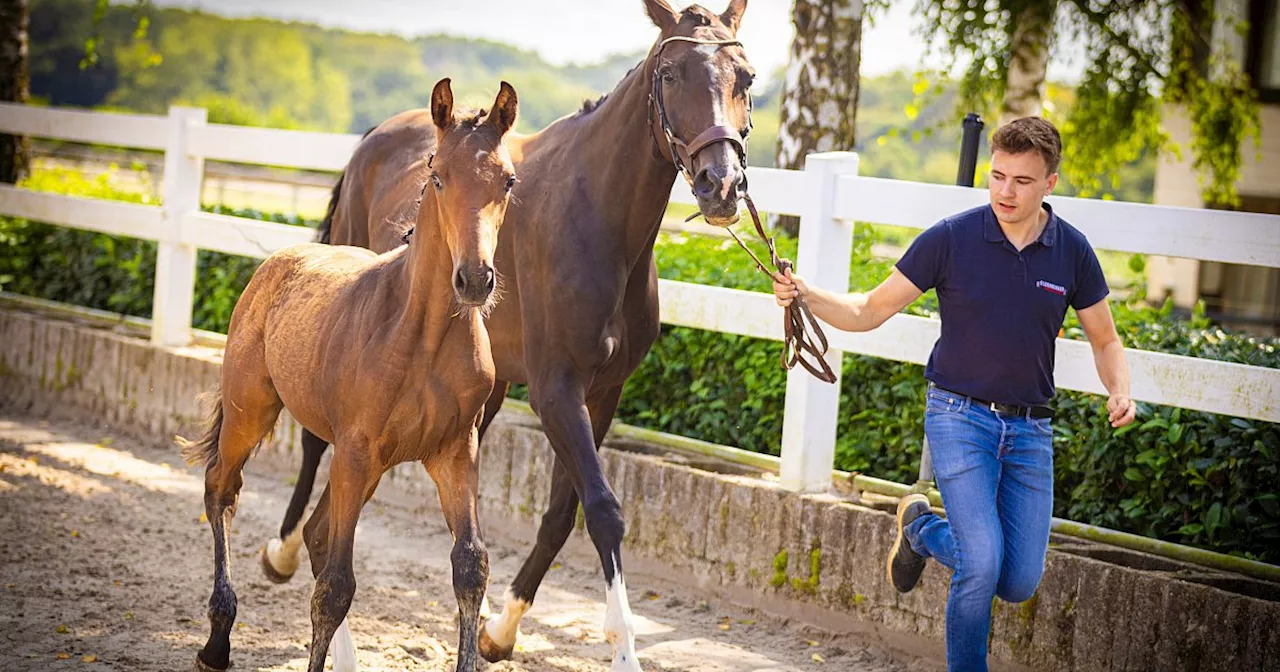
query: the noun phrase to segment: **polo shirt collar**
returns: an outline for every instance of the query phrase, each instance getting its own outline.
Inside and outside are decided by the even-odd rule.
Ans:
[[[1056,241],[1058,234],[1058,218],[1051,205],[1047,202],[1043,202],[1042,206],[1048,213],[1048,220],[1044,229],[1036,241],[1047,247],[1052,247]],[[1006,237],[994,214],[994,210],[989,205],[984,214],[984,238],[989,242],[997,243],[1005,241]]]

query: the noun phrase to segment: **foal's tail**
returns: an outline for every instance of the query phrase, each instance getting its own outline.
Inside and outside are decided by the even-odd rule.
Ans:
[[[183,458],[191,465],[202,464],[208,466],[216,460],[219,448],[219,442],[224,416],[222,395],[219,391],[208,394],[212,399],[212,407],[203,436],[194,442],[179,436],[175,436],[175,441],[182,449]]]

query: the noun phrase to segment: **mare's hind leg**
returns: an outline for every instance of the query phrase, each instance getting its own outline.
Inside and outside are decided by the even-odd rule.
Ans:
[[[304,428],[302,434],[302,444],[303,458],[293,493],[282,523],[279,537],[271,540],[264,546],[261,553],[262,569],[267,578],[276,583],[285,583],[291,579],[299,564],[299,555],[303,539],[303,516],[312,493],[317,472],[322,458],[328,447],[327,442]]]
[[[230,665],[230,634],[235,618],[237,601],[229,576],[229,537],[239,493],[243,483],[242,470],[252,450],[273,426],[282,406],[273,389],[267,387],[247,395],[233,389],[223,390],[229,395],[219,402],[223,405],[223,415],[216,453],[207,464],[204,503],[214,542],[214,588],[209,603],[208,612],[211,628],[209,639],[198,655],[196,669],[201,670],[226,670]]]
[[[440,462],[428,465],[428,470],[437,486],[444,515],[454,539],[451,555],[454,588],[459,610],[458,615],[459,631],[457,671],[472,672],[476,669],[478,660],[477,638],[480,615],[488,580],[489,566],[487,551],[480,533],[476,505],[478,486],[477,451],[478,434],[470,431]]]
[[[479,427],[478,440],[482,440],[488,428],[502,407],[511,384],[507,381],[497,380],[490,396],[485,403],[483,414]]]
[[[497,618],[489,619],[480,635],[480,651],[487,660],[494,663],[511,658],[517,637],[519,624],[524,614],[531,607],[542,580],[572,532],[580,500],[563,462],[557,454],[553,467],[549,506],[542,519],[534,547],[506,592],[503,610]],[[617,407],[622,386],[605,391],[589,401],[588,408],[596,449],[601,445]],[[629,630],[630,612],[624,603],[621,611],[615,609],[615,596],[611,588],[606,633],[611,631],[610,625],[616,622],[623,630]],[[620,598],[625,603],[625,592]]]
[[[311,613],[313,634],[308,672],[322,672],[330,642],[334,645],[334,672],[348,672],[356,669],[355,652],[345,620],[355,593],[355,579],[352,565],[355,530],[361,508],[375,490],[382,472],[381,465],[372,464],[372,453],[361,445],[349,445],[337,447],[330,469],[330,481],[304,531],[316,580],[312,598]]]

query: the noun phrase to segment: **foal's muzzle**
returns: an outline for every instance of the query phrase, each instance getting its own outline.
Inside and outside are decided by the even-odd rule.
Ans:
[[[486,263],[461,265],[456,268],[453,278],[453,286],[458,302],[464,305],[475,306],[486,304],[492,295],[496,284],[496,275],[491,265]]]

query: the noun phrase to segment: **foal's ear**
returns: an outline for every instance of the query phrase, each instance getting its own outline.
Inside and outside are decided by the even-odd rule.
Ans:
[[[448,129],[454,124],[453,113],[453,95],[451,89],[451,81],[448,77],[437,82],[433,90],[431,101],[432,118],[437,128],[443,131]]]
[[[729,6],[724,13],[720,15],[721,20],[736,36],[744,13],[747,5],[747,0],[730,0]]]
[[[646,12],[656,26],[664,32],[671,28],[675,27],[679,20],[679,14],[668,4],[667,0],[643,0],[645,6]]]
[[[515,90],[507,81],[501,81],[500,90],[495,100],[488,118],[488,123],[492,124],[501,134],[505,134],[513,128],[516,122],[518,110],[518,98]]]

